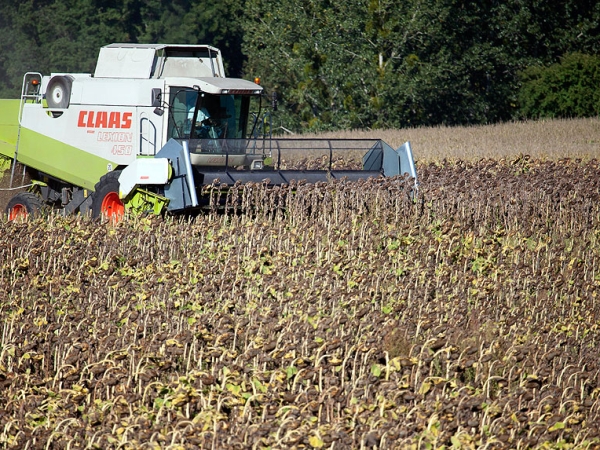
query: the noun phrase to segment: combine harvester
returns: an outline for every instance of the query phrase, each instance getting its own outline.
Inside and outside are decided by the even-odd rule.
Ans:
[[[311,183],[344,178],[355,180],[381,176],[389,177],[406,173],[416,180],[417,176],[409,142],[396,150],[380,140],[328,140],[282,139],[272,137],[268,123],[269,112],[262,114],[263,87],[244,79],[226,78],[220,51],[209,45],[165,45],[113,44],[101,48],[94,74],[58,73],[47,76],[34,72],[25,73],[20,100],[0,100],[0,157],[10,169],[10,188],[22,186],[27,175],[32,181],[27,192],[18,193],[9,201],[6,211],[10,219],[36,213],[44,208],[61,209],[64,213],[79,212],[112,217],[130,212],[176,213],[197,211],[207,206],[207,199],[202,194],[203,188],[216,182],[222,187],[232,186],[237,182],[261,182],[273,185],[282,185],[301,180]],[[310,149],[310,157],[319,151],[325,162],[326,170],[284,170],[284,156]],[[336,170],[334,154],[361,150],[363,170]]]

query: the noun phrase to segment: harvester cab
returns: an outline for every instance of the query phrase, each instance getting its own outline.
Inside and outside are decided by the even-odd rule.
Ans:
[[[263,89],[259,84],[246,80],[226,77],[221,52],[208,45],[112,44],[101,48],[94,74],[58,73],[47,76],[33,72],[25,74],[20,100],[0,100],[0,156],[12,163],[10,186],[15,186],[15,168],[20,164],[32,179],[31,192],[18,194],[8,204],[9,217],[34,212],[44,206],[59,208],[68,213],[77,211],[120,216],[125,211],[177,212],[203,208],[202,188],[217,181],[222,186],[231,186],[238,182],[259,181],[275,185],[304,180],[311,182],[347,177],[352,180],[377,176],[390,176],[406,173],[416,179],[416,173],[409,143],[396,150],[379,140],[317,140],[273,138],[270,134],[271,126],[266,126],[260,112]],[[289,169],[286,164],[293,154],[305,150],[322,153],[328,162],[320,169]],[[360,169],[337,169],[335,155],[340,152],[359,151],[364,154]]]

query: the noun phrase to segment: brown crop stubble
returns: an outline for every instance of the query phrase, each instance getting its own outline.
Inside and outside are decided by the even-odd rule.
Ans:
[[[313,446],[329,448],[451,446],[505,448],[571,445],[579,449],[599,444],[598,315],[599,190],[597,161],[542,162],[524,157],[502,163],[490,160],[421,165],[423,202],[412,202],[394,180],[290,186],[295,195],[257,185],[239,186],[239,197],[230,199],[253,214],[237,215],[210,214],[193,220],[132,219],[113,226],[77,217],[2,223],[0,249],[1,346],[0,351],[0,440],[6,447],[84,446],[136,448],[142,445],[230,448]]]

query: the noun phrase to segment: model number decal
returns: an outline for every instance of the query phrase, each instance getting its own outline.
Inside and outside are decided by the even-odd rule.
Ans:
[[[129,132],[108,132],[100,131],[97,135],[97,140],[107,142],[132,142],[132,137],[133,133]]]
[[[124,145],[116,144],[118,145],[114,145],[111,151],[112,154],[118,156],[131,155],[133,151],[133,147],[130,145]]]
[[[83,110],[79,112],[78,127],[87,128],[131,128],[132,122],[132,112],[126,112],[90,111]]]

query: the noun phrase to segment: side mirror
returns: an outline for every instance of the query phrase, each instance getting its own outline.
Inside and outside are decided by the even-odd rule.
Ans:
[[[161,107],[162,101],[162,92],[160,88],[152,88],[151,93],[151,106],[154,107]]]

